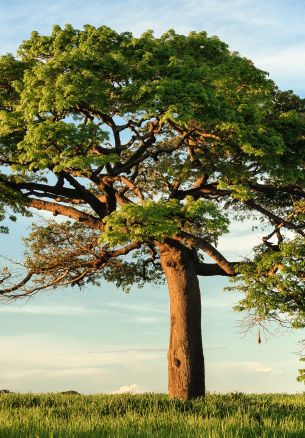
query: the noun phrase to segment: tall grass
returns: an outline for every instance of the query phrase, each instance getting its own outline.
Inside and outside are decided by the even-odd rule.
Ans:
[[[245,395],[238,392],[224,395],[210,394],[205,398],[187,402],[179,400],[170,400],[166,395],[160,394],[130,395],[74,395],[52,394],[0,394],[0,437],[36,438],[83,437],[131,437],[174,437],[234,438],[251,437],[255,438],[274,437],[305,437],[305,395],[266,394],[258,395]]]

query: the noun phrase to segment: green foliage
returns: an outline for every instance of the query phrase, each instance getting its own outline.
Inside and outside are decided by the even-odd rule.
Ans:
[[[260,321],[271,319],[279,320],[284,316],[290,321],[295,328],[305,327],[305,302],[304,298],[305,290],[304,280],[305,270],[305,243],[303,238],[299,237],[287,242],[282,242],[277,250],[268,249],[263,245],[256,247],[254,258],[238,268],[240,272],[240,276],[231,280],[238,283],[230,289],[240,291],[245,293],[245,298],[241,300],[236,308],[239,311],[254,311]]]
[[[281,136],[285,144],[285,148],[279,161],[275,163],[273,173],[279,178],[287,184],[291,184],[296,183],[300,185],[304,185],[304,159],[305,137],[304,133],[305,129],[305,120],[304,116],[305,100],[295,95],[291,90],[282,92],[278,90],[275,97],[275,103],[271,118],[273,126]]]
[[[176,34],[172,29],[157,39],[150,30],[137,38],[128,32],[118,33],[105,26],[97,28],[87,25],[80,31],[67,24],[65,28],[55,25],[50,36],[43,36],[36,32],[20,46],[17,60],[11,55],[0,57],[0,152],[17,172],[44,170],[78,172],[87,177],[90,170],[119,160],[117,154],[96,153],[96,146],[109,147],[107,131],[102,129],[99,117],[103,114],[135,119],[142,118],[148,120],[157,116],[164,124],[170,118],[183,130],[203,131],[214,135],[216,139],[199,142],[200,149],[195,150],[195,157],[200,166],[201,171],[216,177],[221,183],[231,188],[234,196],[242,201],[251,197],[248,185],[261,177],[293,183],[299,181],[303,174],[300,168],[305,156],[304,137],[305,127],[301,100],[290,92],[280,93],[264,71],[255,68],[252,62],[229,50],[227,45],[215,37],[208,37],[205,32],[191,32],[188,36]],[[190,184],[198,171],[195,164],[179,155],[174,169],[185,183]],[[156,166],[162,173],[162,181],[158,186],[159,193],[165,191],[163,182],[171,177],[163,174],[162,158]],[[156,191],[157,180],[148,180],[147,191]],[[145,162],[145,173],[153,172],[151,162]],[[122,152],[121,160],[128,159],[130,151]],[[255,171],[251,170],[251,163],[255,165]],[[166,133],[162,131],[163,140]]]
[[[237,158],[242,153],[247,161],[250,157],[259,160],[264,168],[270,163],[270,155],[281,155],[284,147],[281,135],[272,127],[267,125],[265,119],[273,105],[274,83],[267,78],[266,73],[255,68],[251,62],[228,50],[228,46],[215,37],[208,37],[205,32],[193,32],[186,36],[177,34],[172,30],[157,38],[151,32],[147,32],[137,39],[127,32],[119,34],[104,26],[97,28],[88,25],[82,30],[77,30],[68,25],[63,29],[55,25],[51,36],[42,36],[35,32],[19,47],[19,61],[10,56],[1,58],[3,76],[9,71],[8,84],[13,93],[14,99],[10,98],[10,111],[5,106],[0,113],[0,131],[7,136],[23,131],[25,135],[24,139],[16,142],[20,151],[17,158],[32,168],[48,167],[53,162],[58,165],[64,152],[62,167],[71,165],[69,160],[65,164],[65,153],[77,155],[93,142],[100,142],[104,134],[94,127],[77,128],[67,120],[72,116],[87,112],[113,114],[123,117],[128,114],[144,116],[148,118],[159,115],[162,121],[171,118],[185,128],[195,120],[205,130],[220,135],[219,153],[224,156],[231,154]],[[4,90],[4,100],[8,98],[7,86]]]
[[[31,124],[24,138],[17,146],[20,150],[19,159],[21,164],[27,164],[29,170],[43,170],[47,168],[52,169],[55,173],[68,168],[77,169],[89,169],[93,166],[103,166],[108,163],[116,161],[118,157],[114,154],[106,155],[99,155],[88,151],[108,139],[108,134],[100,129],[92,123],[85,125],[78,125],[61,121],[56,122],[48,120],[41,123]],[[19,166],[13,166],[15,169]]]
[[[146,201],[141,205],[132,204],[126,205],[111,214],[104,219],[105,225],[105,230],[101,237],[101,241],[108,242],[112,245],[124,244],[131,241],[142,242],[154,240],[158,240],[162,241],[166,238],[173,236],[181,231],[191,231],[195,233],[199,233],[210,240],[215,240],[222,234],[228,231],[228,219],[222,215],[215,205],[211,202],[202,200],[195,200],[190,196],[185,198],[185,202],[181,203],[176,199],[172,199],[168,201]]]
[[[254,197],[254,195],[251,191],[249,187],[248,188],[246,183],[245,185],[239,184],[230,183],[220,180],[219,180],[218,184],[218,188],[221,190],[230,190],[232,198],[238,199],[241,201],[246,201]]]

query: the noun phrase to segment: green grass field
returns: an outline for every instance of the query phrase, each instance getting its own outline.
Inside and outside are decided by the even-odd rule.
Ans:
[[[170,400],[163,394],[127,395],[73,395],[51,394],[0,394],[0,437],[20,437],[24,438],[63,437],[176,437],[213,437],[217,438],[224,437],[253,437],[257,438],[268,437],[305,437],[305,394],[290,395],[277,394],[248,395],[236,393],[222,395],[210,394],[204,399],[187,402],[176,400]]]

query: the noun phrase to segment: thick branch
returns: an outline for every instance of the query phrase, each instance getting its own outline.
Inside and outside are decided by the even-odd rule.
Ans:
[[[29,198],[30,206],[35,208],[39,210],[51,211],[55,215],[62,215],[83,223],[89,227],[95,229],[103,230],[103,223],[100,219],[78,210],[72,207],[69,207],[47,201]]]
[[[81,199],[77,199],[69,198],[49,193],[48,196],[44,193],[33,191],[32,190],[23,194],[27,197],[28,197],[32,196],[36,198],[43,198],[47,197],[47,198],[55,200],[56,202],[77,205],[85,205],[86,201]]]
[[[232,276],[236,275],[235,268],[235,263],[230,262],[214,247],[208,242],[204,239],[185,232],[181,232],[180,234],[173,237],[174,240],[177,240],[186,245],[189,246],[200,249],[212,258],[216,263],[227,275]]]
[[[82,198],[86,200],[91,207],[99,216],[99,217],[104,218],[106,213],[105,208],[105,204],[103,203],[94,195],[81,184],[72,176],[66,172],[62,172],[63,175],[66,180],[78,191],[82,194]]]
[[[171,195],[171,197],[178,199],[183,199],[187,196],[191,196],[195,199],[202,198],[219,197],[228,196],[232,193],[230,192],[232,191],[228,190],[217,189],[214,184],[206,184],[206,185],[199,187],[197,187],[193,186],[192,188],[185,190],[175,190]]]
[[[274,195],[276,193],[287,193],[296,196],[300,198],[305,198],[305,191],[300,188],[292,186],[274,186],[266,184],[252,184],[251,183],[250,188],[258,192],[263,193],[270,195]]]
[[[221,268],[218,264],[214,264],[204,263],[200,262],[202,263],[197,263],[195,264],[195,268],[197,275],[204,276],[214,276],[218,275],[225,276],[229,276],[238,275],[238,273],[236,268],[243,263],[241,262],[233,262],[229,263],[235,268],[235,274],[228,273],[228,272]]]
[[[11,181],[5,180],[1,178],[1,182],[14,189],[19,190],[29,190],[40,191],[45,194],[45,197],[48,197],[48,194],[52,194],[69,198],[76,199],[84,199],[82,195],[74,189],[63,187],[58,187],[57,185],[51,186],[47,184],[43,184],[34,182],[24,182],[18,183]]]

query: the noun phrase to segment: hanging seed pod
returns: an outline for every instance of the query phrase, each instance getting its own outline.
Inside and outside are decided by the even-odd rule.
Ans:
[[[261,340],[260,331],[259,329],[258,336],[258,344],[261,344]]]

